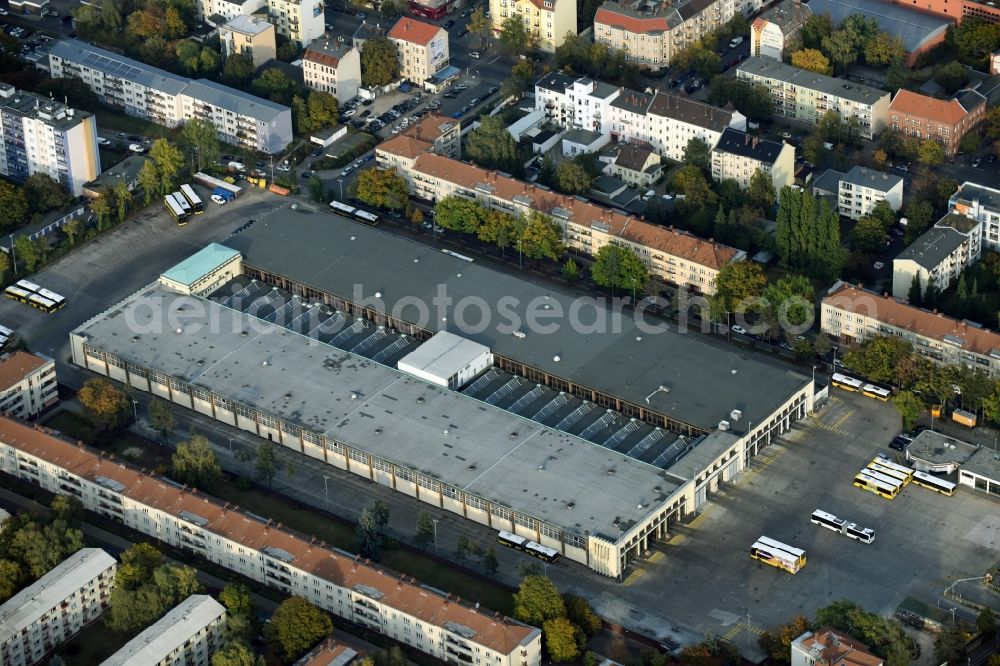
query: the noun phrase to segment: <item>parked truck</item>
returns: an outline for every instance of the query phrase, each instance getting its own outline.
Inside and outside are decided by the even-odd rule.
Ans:
[[[977,414],[961,409],[955,409],[952,414],[952,420],[960,424],[970,427],[975,427],[977,423]]]
[[[223,199],[227,202],[231,201],[235,198],[235,194],[231,191],[222,187],[217,187],[212,191],[212,195],[217,196]]]

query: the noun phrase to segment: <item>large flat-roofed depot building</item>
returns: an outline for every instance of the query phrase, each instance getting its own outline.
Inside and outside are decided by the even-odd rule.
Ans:
[[[626,317],[621,333],[536,332],[527,322],[527,306],[553,313],[573,307],[566,295],[334,216],[289,214],[273,226],[262,220],[229,243],[241,253],[244,275],[207,297],[182,295],[162,283],[152,284],[79,328],[71,334],[73,362],[384,485],[493,528],[517,532],[609,576],[620,576],[629,560],[666,535],[671,523],[694,511],[720,483],[732,480],[763,445],[811,408],[813,386],[810,378],[674,332],[644,334]],[[431,304],[439,284],[453,298],[514,299],[511,314],[523,322],[509,331],[464,332],[455,327],[459,312],[436,313],[424,322],[401,299]],[[391,297],[385,311],[400,310],[396,317],[377,312],[375,301]]]

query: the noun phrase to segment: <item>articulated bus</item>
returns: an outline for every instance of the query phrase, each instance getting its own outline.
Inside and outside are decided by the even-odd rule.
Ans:
[[[29,298],[33,293],[14,285],[10,285],[5,290],[5,297],[25,303],[29,303]]]
[[[500,530],[497,537],[499,543],[503,545],[529,554],[550,563],[556,561],[559,557],[559,553],[555,549],[549,548],[521,536],[506,531]]]
[[[896,480],[900,482],[901,487],[905,487],[911,480],[911,476],[885,466],[876,461],[872,461],[865,469]]]
[[[863,528],[854,523],[849,523],[844,519],[842,519],[818,509],[811,515],[811,522],[864,543],[871,543],[874,539],[875,533],[873,529],[869,528]]]
[[[180,206],[175,199],[173,194],[168,194],[164,196],[164,202],[167,209],[179,227],[180,226],[186,226],[189,216],[191,215]]]
[[[913,471],[913,483],[920,486],[948,496],[954,495],[956,488],[956,484],[952,482],[932,476],[930,474],[918,471]]]
[[[891,396],[891,392],[888,389],[882,388],[872,384],[864,384],[862,391],[864,396],[876,399],[886,403]]]
[[[20,288],[30,292],[39,293],[42,288],[38,285],[25,279],[21,279],[15,284]]]
[[[792,574],[797,573],[807,562],[805,551],[789,546],[762,535],[750,548],[751,557],[764,563],[787,571]]]
[[[867,475],[885,483],[897,486],[900,491],[905,485],[902,480],[888,475],[870,467],[868,467],[861,471]]]
[[[40,288],[37,293],[44,298],[45,298],[52,302],[56,310],[60,309],[66,304],[66,300],[63,296],[45,288]]]
[[[180,187],[181,192],[186,200],[191,206],[194,214],[202,214],[204,211],[204,206],[202,201],[189,184],[182,184]]]
[[[914,473],[913,469],[907,466],[895,462],[888,456],[884,454],[878,454],[874,460],[872,461],[882,466],[889,468],[906,475],[908,480],[911,480]]]
[[[380,219],[378,215],[359,209],[354,212],[355,217],[363,221],[367,224],[371,226],[375,226]]]
[[[872,493],[876,494],[885,499],[890,500],[894,499],[898,494],[900,490],[898,483],[892,482],[885,482],[875,478],[866,471],[862,471],[857,474],[853,482],[854,486]]]
[[[329,205],[331,209],[346,216],[351,216],[358,210],[354,207],[346,204],[336,200],[331,201]]]
[[[833,385],[844,390],[855,392],[860,391],[864,383],[855,378],[839,373],[834,373],[831,378],[831,381]]]
[[[38,294],[31,294],[29,297],[28,304],[47,313],[51,313],[56,311],[58,307],[54,302]]]

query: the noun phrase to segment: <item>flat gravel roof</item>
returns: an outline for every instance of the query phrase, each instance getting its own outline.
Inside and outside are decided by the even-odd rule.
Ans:
[[[80,327],[73,333],[98,348],[336,440],[577,534],[598,533],[617,539],[614,518],[621,518],[623,531],[662,504],[680,485],[675,478],[648,464],[412,376],[205,299],[183,296],[153,283]]]
[[[618,331],[614,330],[610,308],[594,300],[492,269],[463,258],[327,213],[309,215],[295,212],[262,220],[224,244],[243,253],[244,263],[348,300],[376,305],[410,323],[420,323],[421,312],[413,303],[424,303],[429,310],[423,327],[433,331],[448,330],[491,348],[494,353],[649,409],[704,430],[713,430],[737,408],[744,417],[730,426],[738,433],[745,433],[749,423],[759,424],[812,380],[789,365],[748,355],[745,347],[706,337],[699,332],[679,333],[676,324],[655,320],[659,332],[642,331],[628,310],[621,316]],[[491,313],[490,326],[474,328],[456,326],[456,317],[463,312],[468,324],[479,324],[481,316],[478,302]],[[452,306],[438,311],[433,302],[440,289],[452,299]],[[528,310],[535,311],[540,326],[528,326]],[[607,323],[604,332],[592,324],[597,320]],[[670,389],[650,395],[661,386]],[[554,323],[558,330],[543,332]],[[523,338],[513,334],[515,330],[525,333]],[[552,317],[559,311],[568,316]]]

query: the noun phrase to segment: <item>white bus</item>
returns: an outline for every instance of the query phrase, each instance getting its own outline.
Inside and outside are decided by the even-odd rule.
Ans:
[[[194,214],[202,214],[204,211],[204,206],[202,201],[189,184],[183,184],[179,187],[183,196],[191,206]]]
[[[164,196],[164,203],[168,211],[174,219],[178,226],[182,226],[186,225],[190,215],[175,199],[174,194],[168,194]]]
[[[897,482],[886,482],[874,477],[866,470],[858,473],[854,479],[853,484],[856,487],[878,495],[888,500],[894,499],[899,493],[900,487]]]
[[[180,191],[173,193],[173,197],[176,202],[189,216],[192,214],[193,210],[191,205]]]
[[[558,551],[541,545],[524,537],[502,530],[498,532],[497,540],[501,544],[521,551],[550,563],[556,561],[560,555]]]
[[[344,214],[346,216],[350,216],[354,214],[357,210],[356,208],[336,200],[329,203],[330,208],[336,212]]]
[[[956,488],[956,484],[946,480],[935,477],[930,474],[914,470],[912,482],[920,486],[948,496],[954,495]]]
[[[45,288],[40,288],[37,293],[41,296],[53,302],[56,309],[62,308],[66,304],[66,300],[63,296]]]
[[[30,292],[39,293],[42,288],[38,285],[25,279],[21,279],[15,284],[20,288]]]
[[[831,378],[831,383],[836,387],[849,391],[856,392],[860,391],[863,385],[862,381],[844,374],[838,373],[834,373]]]
[[[862,391],[863,395],[885,402],[887,402],[891,396],[891,393],[888,389],[882,388],[872,384],[864,384]]]
[[[380,219],[378,215],[359,209],[354,212],[355,217],[367,223],[373,227]]]
[[[793,574],[798,572],[806,563],[806,556],[805,551],[786,545],[762,535],[750,548],[751,557],[771,566],[783,569]]]
[[[911,476],[898,471],[883,465],[876,461],[874,461],[866,467],[866,469],[899,481],[902,487],[904,487],[910,482]]]
[[[914,473],[914,469],[910,467],[897,463],[888,456],[884,454],[879,454],[873,461],[882,466],[887,467],[903,474],[906,475],[908,480],[911,479]]]
[[[875,537],[875,531],[871,528],[863,528],[854,523],[849,523],[846,527],[844,533],[849,537],[857,540],[863,543],[869,544],[872,543]]]
[[[880,471],[869,466],[862,470],[863,473],[885,483],[896,486],[900,491],[904,487],[904,483],[901,479],[890,476]]]
[[[847,521],[818,509],[813,512],[811,518],[811,522],[836,532],[842,532],[845,526]]]

